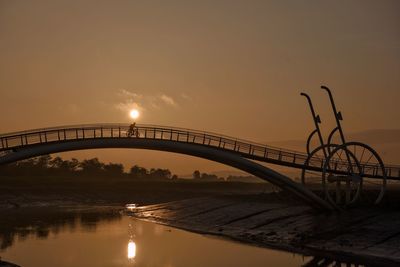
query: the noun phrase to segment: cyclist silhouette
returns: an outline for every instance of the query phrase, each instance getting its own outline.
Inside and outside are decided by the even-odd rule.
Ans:
[[[129,126],[129,128],[127,133],[127,137],[133,137],[131,136],[140,137],[139,131],[138,130],[136,126],[136,122],[135,122],[133,123]]]

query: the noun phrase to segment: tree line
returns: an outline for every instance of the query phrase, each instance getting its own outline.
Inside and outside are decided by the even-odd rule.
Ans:
[[[148,169],[135,165],[126,173],[122,164],[118,163],[107,163],[102,162],[97,158],[85,159],[81,161],[75,158],[69,160],[65,160],[60,157],[52,157],[49,155],[45,155],[39,157],[28,159],[5,165],[0,166],[0,174],[12,176],[29,176],[36,175],[40,176],[55,175],[60,175],[65,176],[70,175],[99,176],[122,177],[129,177],[141,179],[177,179],[177,175],[172,175],[171,171],[167,169],[155,168]]]
[[[0,175],[5,176],[86,176],[121,177],[140,179],[167,180],[174,180],[179,179],[177,175],[172,173],[169,169],[155,168],[147,169],[137,165],[132,166],[126,173],[123,165],[119,163],[106,163],[102,162],[97,158],[85,159],[81,161],[75,158],[69,160],[65,160],[58,156],[53,158],[49,155],[45,155],[5,165],[0,165]],[[244,182],[256,179],[255,177],[249,176],[230,176],[226,179],[213,174],[203,173],[196,169],[193,173],[191,179],[199,181],[229,181]]]

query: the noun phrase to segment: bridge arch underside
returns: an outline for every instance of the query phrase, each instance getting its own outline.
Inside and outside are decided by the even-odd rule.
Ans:
[[[212,148],[197,144],[183,143],[168,140],[146,139],[124,138],[113,139],[111,138],[97,138],[95,139],[71,140],[32,145],[17,149],[13,152],[0,157],[0,164],[5,164],[42,155],[69,151],[102,148],[129,148],[153,150],[178,153],[189,155],[217,162],[234,167],[267,181],[295,195],[310,205],[318,209],[333,210],[332,206],[306,188],[287,177],[269,168],[236,154],[221,150],[216,148]]]

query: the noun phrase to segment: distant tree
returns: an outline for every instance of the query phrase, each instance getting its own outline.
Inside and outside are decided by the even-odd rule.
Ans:
[[[171,171],[168,169],[161,169],[162,177],[162,178],[171,179],[172,175]]]
[[[80,163],[77,159],[73,158],[70,160],[62,160],[61,158],[57,157],[51,161],[51,164],[52,168],[57,168],[57,170],[59,173],[66,174],[70,174],[77,173]]]
[[[104,163],[100,162],[98,158],[91,158],[93,159],[84,160],[81,162],[80,162],[79,166],[81,169],[83,173],[92,174],[97,174],[101,173],[104,169]]]
[[[55,169],[62,169],[64,161],[61,157],[58,156],[50,160],[49,164],[50,168]]]
[[[5,165],[0,166],[0,175],[22,176],[41,175],[68,175],[87,174],[120,176],[124,176],[124,168],[122,164],[116,163],[112,163],[106,164],[102,162],[97,158],[86,159],[81,162],[74,158],[70,160],[64,160],[58,156],[53,158],[47,154],[39,157],[28,159]],[[131,177],[141,179],[146,179],[177,180],[178,177],[175,173],[173,176],[169,169],[153,168],[149,171],[145,168],[135,165],[130,170],[128,175]],[[213,179],[217,177],[206,174],[201,174],[198,170],[193,173],[193,177],[196,179]]]
[[[162,169],[158,168],[156,169],[152,168],[149,174],[150,178],[155,179],[169,179],[171,178],[171,174],[170,170],[166,169]]]
[[[47,170],[48,164],[46,161],[47,157],[43,157],[43,158],[39,160],[39,158],[33,158],[17,162],[14,166],[16,167],[14,173],[17,175],[40,175],[44,174]]]
[[[197,170],[194,171],[192,177],[193,175],[193,179],[200,179],[201,177],[201,175],[199,171]]]
[[[147,177],[148,176],[148,172],[146,168],[141,167],[137,165],[134,165],[130,170],[129,175],[134,178],[141,179],[143,179]]]
[[[49,168],[50,168],[50,163],[52,159],[50,155],[44,155],[37,158],[36,157],[35,164],[38,169],[45,170]]]
[[[212,174],[202,173],[201,176],[201,180],[206,181],[217,181],[218,179],[218,177],[217,176]]]
[[[15,172],[13,172],[17,175],[28,175],[37,174],[37,169],[35,166],[35,160],[34,158],[30,158],[32,159],[23,160],[15,163],[14,168],[15,166]]]
[[[71,160],[64,161],[65,168],[66,168],[70,171],[75,172],[77,171],[80,165],[80,163],[76,158],[72,158]]]
[[[45,174],[49,170],[50,166],[51,157],[48,155],[38,157],[20,161],[18,162],[14,165],[15,169],[13,172],[18,175],[41,175]]]
[[[106,174],[116,176],[122,176],[123,172],[123,165],[121,164],[110,163],[105,165],[104,166],[104,170]]]

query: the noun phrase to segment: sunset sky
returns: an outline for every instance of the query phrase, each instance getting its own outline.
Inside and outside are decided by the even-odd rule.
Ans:
[[[130,123],[129,112],[130,108],[138,108],[141,113],[138,123],[159,124],[211,131],[260,142],[306,139],[313,126],[306,101],[299,94],[302,90],[310,93],[322,118],[324,131],[329,131],[334,124],[328,99],[319,86],[324,83],[332,88],[338,106],[344,116],[343,124],[346,132],[354,132],[372,129],[400,129],[400,1],[134,1],[22,1],[0,0],[0,133],[51,126],[108,122]],[[136,163],[148,167],[165,167],[182,174],[189,173],[194,169],[209,171],[228,169],[224,166],[185,156],[171,156],[166,153],[135,150],[101,150],[97,151],[66,153],[65,157],[98,157],[105,161],[122,162],[128,165]]]

